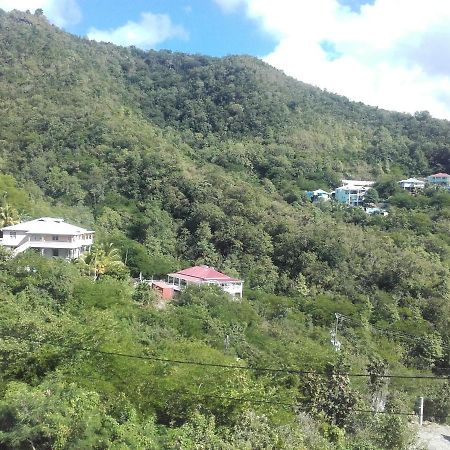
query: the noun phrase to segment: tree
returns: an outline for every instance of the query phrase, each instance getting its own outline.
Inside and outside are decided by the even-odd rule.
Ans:
[[[207,417],[196,412],[184,425],[171,431],[168,441],[169,448],[178,449],[194,450],[195,449],[206,449],[213,448],[219,450],[224,450],[229,448],[229,447],[220,436],[216,427],[215,421],[213,416]]]
[[[383,360],[372,357],[367,367],[367,371],[370,375],[369,380],[369,391],[371,395],[371,401],[373,410],[377,412],[383,409],[384,404],[386,400],[387,393],[386,391],[388,380],[389,379],[382,377],[387,374],[387,362]]]
[[[374,184],[374,188],[378,193],[381,198],[386,199],[391,196],[398,192],[401,192],[401,188],[399,187],[398,180],[390,177],[386,177]]]
[[[156,429],[152,423],[141,424],[132,408],[117,418],[110,414],[97,392],[78,387],[74,384],[58,380],[48,380],[35,388],[22,383],[9,383],[4,397],[0,402],[0,442],[5,449],[55,449],[106,448],[141,448],[156,449]]]
[[[18,211],[13,207],[7,203],[5,202],[0,208],[0,227],[4,227],[14,225],[20,222],[20,219]]]
[[[364,197],[364,204],[366,205],[373,204],[377,204],[379,201],[379,195],[377,190],[375,189],[369,189],[366,193]]]
[[[104,243],[102,244],[98,244],[89,252],[83,254],[80,259],[79,263],[83,271],[93,276],[95,280],[96,280],[105,275],[116,276],[114,277],[123,278],[128,273],[125,265],[122,261],[118,249],[114,247],[111,243]]]
[[[134,301],[143,306],[148,306],[154,303],[157,299],[157,295],[154,289],[152,289],[148,283],[142,282],[136,286],[132,297]]]
[[[307,377],[302,389],[308,398],[306,402],[311,409],[316,414],[324,414],[327,420],[332,424],[342,427],[346,425],[347,419],[352,412],[357,400],[355,392],[351,389],[349,377],[344,373],[349,368],[341,364],[334,365],[329,363],[326,368],[327,378],[314,375]]]
[[[448,380],[443,385],[430,387],[424,402],[424,415],[426,420],[436,421],[440,423],[445,423],[450,414],[450,384]]]

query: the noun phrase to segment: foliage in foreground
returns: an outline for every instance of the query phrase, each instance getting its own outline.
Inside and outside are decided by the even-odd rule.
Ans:
[[[404,416],[360,414],[358,409],[371,410],[374,390],[380,389],[373,376],[370,383],[342,375],[348,371],[364,371],[374,357],[388,358],[389,369],[398,373],[423,373],[408,367],[408,343],[376,335],[367,320],[359,325],[343,327],[339,334],[345,350],[338,358],[329,341],[329,331],[333,323],[333,306],[319,298],[312,304],[303,298],[290,298],[254,292],[241,301],[233,300],[216,288],[193,288],[186,290],[177,302],[156,309],[151,301],[136,301],[136,294],[143,296],[142,287],[134,287],[126,280],[105,275],[97,279],[82,274],[76,264],[58,260],[50,260],[30,253],[10,259],[5,254],[1,263],[0,325],[1,329],[0,440],[5,448],[155,448],[210,449],[252,448],[309,449],[405,448],[412,433]],[[396,381],[394,386],[383,386],[383,393],[390,398],[402,397],[402,402],[387,401],[392,412],[411,412],[423,385]],[[287,367],[330,374],[316,379],[287,372],[273,373],[251,369],[260,367]],[[209,366],[176,363],[180,360],[213,364]],[[228,369],[221,365],[240,366],[250,369]],[[124,354],[140,356],[145,359],[123,357]]]

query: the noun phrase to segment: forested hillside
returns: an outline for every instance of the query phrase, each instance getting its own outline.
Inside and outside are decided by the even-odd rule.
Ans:
[[[450,375],[450,192],[429,189],[415,196],[399,191],[395,179],[450,170],[450,122],[432,119],[425,111],[411,116],[372,108],[297,82],[252,56],[220,58],[123,48],[71,36],[49,24],[41,14],[0,12],[0,193],[2,201],[18,211],[22,219],[56,215],[96,230],[97,244],[114,245],[126,263],[126,269],[93,280],[79,264],[44,259],[29,253],[13,259],[2,253],[0,265],[0,394],[0,441],[5,448],[178,448],[403,449],[408,442],[407,415],[371,415],[374,407],[386,406],[385,412],[412,413],[418,395],[427,395],[429,418],[445,421],[450,408],[448,383],[439,379],[392,378],[389,383],[379,375],[433,376]],[[188,289],[176,302],[158,310],[153,293],[142,287],[134,288],[127,275],[151,277],[194,264],[207,264],[245,279],[245,299],[236,303],[213,289]],[[313,206],[304,196],[304,189],[334,187],[342,177],[371,177],[380,196],[389,203],[389,217],[375,216],[331,202]],[[346,315],[339,325],[340,352],[334,352],[329,336],[336,323],[335,313]]]

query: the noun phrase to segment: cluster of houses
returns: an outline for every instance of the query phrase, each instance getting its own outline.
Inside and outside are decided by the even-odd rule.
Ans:
[[[79,258],[83,252],[90,251],[94,238],[94,231],[82,228],[68,223],[60,218],[44,217],[1,228],[0,246],[10,250],[13,256],[30,249],[37,252],[43,256],[63,258],[70,260]],[[229,276],[205,265],[199,265],[168,274],[166,280],[146,281],[165,299],[170,299],[189,285],[215,285],[233,297],[241,298],[243,291],[243,280]],[[353,180],[342,180],[342,185],[331,192],[321,190],[309,191],[305,194],[313,201],[325,201],[333,198],[337,201],[352,206],[364,206],[366,193],[373,187],[375,181]],[[423,189],[426,185],[433,186],[440,186],[450,190],[450,175],[445,173],[437,173],[424,179],[414,178],[398,181],[400,187],[411,192]],[[380,208],[366,208],[367,213],[383,212]]]
[[[11,251],[12,255],[15,256],[29,249],[38,253],[43,256],[61,258],[70,260],[79,258],[83,252],[90,251],[94,238],[94,231],[72,225],[59,218],[44,217],[1,228],[2,236],[0,240],[0,245]],[[243,280],[231,277],[218,271],[211,267],[203,265],[189,268],[173,273],[167,274],[167,281],[148,281],[152,288],[159,292],[164,299],[170,299],[189,285],[214,285],[219,287],[225,292],[234,297],[242,298],[243,288]]]
[[[307,197],[313,202],[329,200],[333,198],[337,201],[352,206],[364,206],[366,193],[372,188],[375,183],[374,181],[356,180],[342,180],[341,186],[330,192],[325,191],[321,189],[306,192]],[[410,178],[398,181],[399,186],[403,189],[412,192],[425,188],[427,185],[431,187],[442,187],[450,190],[450,175],[445,173],[437,173],[427,177],[426,179],[418,178]]]

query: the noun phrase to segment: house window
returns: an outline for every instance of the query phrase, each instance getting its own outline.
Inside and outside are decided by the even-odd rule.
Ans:
[[[59,251],[58,249],[54,249],[53,248],[52,253],[54,257],[58,257],[59,255]]]
[[[58,241],[59,240],[59,236],[55,235],[53,235],[52,238],[53,241]]]
[[[10,233],[10,237],[12,238],[16,238],[16,236],[17,236],[15,231],[11,231]]]

